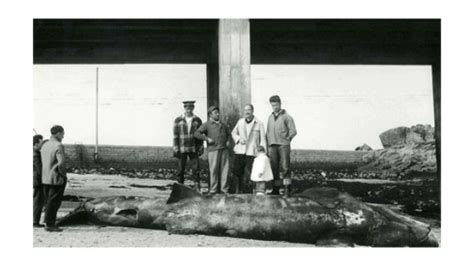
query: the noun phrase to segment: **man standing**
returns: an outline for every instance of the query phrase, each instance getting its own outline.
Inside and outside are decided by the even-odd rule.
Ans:
[[[209,120],[202,124],[200,128],[195,132],[194,136],[199,139],[207,142],[208,159],[209,163],[210,177],[210,188],[209,193],[212,194],[218,193],[219,188],[218,184],[220,180],[220,191],[224,193],[228,193],[229,189],[228,177],[229,163],[229,156],[227,147],[230,134],[228,127],[219,121],[219,109],[215,106],[211,106],[208,110]]]
[[[281,109],[281,100],[278,94],[270,97],[269,101],[270,101],[273,111],[268,120],[267,131],[267,142],[269,146],[268,152],[270,157],[272,171],[274,178],[274,186],[272,194],[280,194],[279,190],[281,186],[280,170],[285,180],[291,178],[290,165],[290,143],[297,133],[293,118],[283,109]]]
[[[43,135],[34,135],[33,138],[33,198],[33,227],[43,227],[40,221],[44,200],[42,188],[42,177],[41,179],[42,171],[42,166],[40,150],[42,145],[43,139]]]
[[[174,120],[174,134],[173,147],[174,157],[178,159],[178,171],[179,183],[183,184],[186,165],[187,158],[192,165],[193,174],[195,179],[195,186],[198,191],[200,191],[200,171],[199,158],[203,153],[204,149],[202,141],[194,138],[194,133],[202,124],[202,120],[193,113],[195,101],[183,101],[185,113]]]
[[[252,104],[247,104],[244,108],[244,117],[238,121],[232,132],[232,136],[235,143],[234,150],[235,154],[234,165],[234,174],[237,178],[236,187],[236,193],[250,193],[251,191],[249,175],[256,155],[256,149],[258,146],[262,146],[266,147],[266,142],[265,131],[263,123],[254,116],[254,108]]]
[[[56,125],[51,128],[51,138],[45,143],[44,143],[41,149],[42,173],[42,182],[45,199],[45,207],[46,205],[44,221],[46,225],[45,230],[51,232],[59,232],[63,230],[56,226],[56,220],[57,212],[59,209],[67,180],[65,165],[65,158],[64,147],[61,143],[65,133],[63,127],[58,125]]]

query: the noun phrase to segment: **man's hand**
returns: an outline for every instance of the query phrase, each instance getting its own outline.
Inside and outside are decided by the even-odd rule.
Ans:
[[[261,178],[263,175],[263,173],[259,173],[258,176]]]
[[[207,136],[206,140],[208,143],[209,144],[214,144],[215,142],[212,138],[208,137]]]
[[[197,152],[198,156],[201,156],[204,152],[204,146],[200,145],[202,146],[199,146]]]
[[[241,137],[240,137],[238,142],[243,145],[247,144],[246,143],[246,142],[245,138]]]

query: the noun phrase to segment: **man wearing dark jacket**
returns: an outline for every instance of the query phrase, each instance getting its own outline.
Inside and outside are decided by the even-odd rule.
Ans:
[[[42,173],[42,182],[45,199],[45,215],[44,220],[46,225],[45,230],[51,232],[59,232],[63,230],[56,226],[56,217],[61,203],[67,180],[65,165],[65,156],[64,147],[61,142],[64,137],[64,130],[62,126],[56,125],[51,128],[51,138],[45,143],[44,143],[41,149]]]
[[[215,194],[219,192],[228,193],[229,191],[228,173],[229,169],[229,160],[228,147],[231,134],[226,124],[222,123],[219,119],[220,116],[218,107],[214,106],[209,106],[208,113],[209,119],[198,128],[194,134],[195,138],[207,141],[207,146],[210,177],[209,192],[211,194]],[[220,189],[218,185],[220,182]]]
[[[290,146],[291,142],[297,133],[294,120],[284,109],[281,109],[281,98],[277,95],[275,95],[269,98],[273,111],[268,120],[267,129],[267,139],[268,149],[274,180],[274,188],[272,194],[280,194],[279,190],[281,186],[280,173],[281,172],[284,179],[291,179],[290,160],[290,152],[291,148]]]
[[[44,202],[42,187],[42,177],[41,179],[42,171],[42,167],[41,156],[40,151],[43,140],[43,135],[34,135],[33,138],[33,227],[44,227],[40,222],[41,215]]]

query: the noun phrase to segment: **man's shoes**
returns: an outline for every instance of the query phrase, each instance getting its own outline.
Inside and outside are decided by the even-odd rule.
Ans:
[[[43,224],[37,223],[33,223],[33,227],[36,228],[42,228],[46,226]]]
[[[56,226],[46,226],[45,229],[46,231],[51,232],[61,232],[64,231],[60,228]]]

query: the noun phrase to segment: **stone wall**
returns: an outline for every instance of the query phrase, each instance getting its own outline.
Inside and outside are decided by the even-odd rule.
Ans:
[[[172,147],[134,146],[102,145],[98,148],[99,160],[96,164],[93,159],[94,151],[94,145],[66,144],[65,149],[67,157],[67,164],[69,168],[90,168],[103,167],[148,169],[153,168],[165,168],[176,167],[177,162],[172,156]],[[368,152],[317,150],[293,150],[291,155],[292,167],[295,168],[343,168],[354,169],[364,164],[362,157]],[[206,153],[201,157],[203,167],[207,167],[207,158]]]

